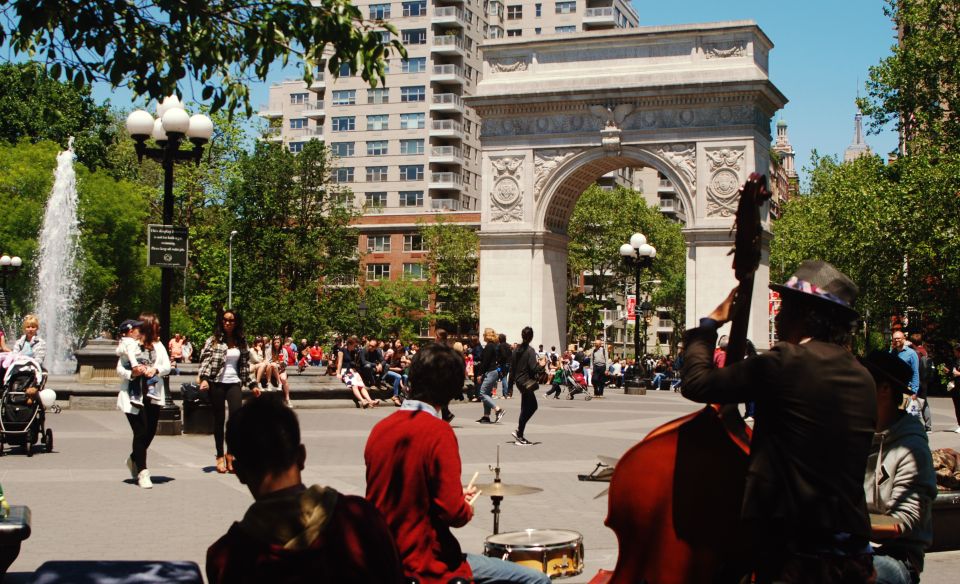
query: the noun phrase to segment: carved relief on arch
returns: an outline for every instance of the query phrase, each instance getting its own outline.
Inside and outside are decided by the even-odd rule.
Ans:
[[[708,148],[704,150],[709,166],[710,180],[706,187],[707,201],[707,216],[729,217],[736,213],[737,196],[742,179],[742,165],[745,149],[741,147],[723,147],[721,148]]]
[[[534,200],[539,201],[546,183],[552,172],[568,159],[579,152],[579,150],[544,149],[535,151],[534,156],[534,169],[535,173],[534,192]]]
[[[489,194],[491,216],[491,221],[506,223],[519,222],[523,221],[522,182],[522,169],[524,160],[524,156],[503,156],[503,157],[490,158],[494,176],[494,182],[492,190]]]
[[[696,143],[674,143],[651,146],[650,150],[670,165],[686,183],[689,187],[689,191],[691,194],[696,192],[697,159],[696,154]]]

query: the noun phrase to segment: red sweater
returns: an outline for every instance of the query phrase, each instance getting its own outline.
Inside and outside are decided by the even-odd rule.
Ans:
[[[381,421],[371,431],[365,449],[367,498],[383,515],[396,542],[405,573],[418,578],[422,584],[445,584],[456,576],[472,581],[472,574],[459,545],[449,528],[463,526],[472,518],[473,510],[465,501],[461,479],[461,464],[457,439],[449,424],[424,411],[399,410]]]

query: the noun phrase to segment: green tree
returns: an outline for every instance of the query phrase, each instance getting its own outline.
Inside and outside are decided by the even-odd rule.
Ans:
[[[385,80],[386,58],[392,49],[405,57],[405,51],[397,39],[384,42],[381,32],[396,36],[397,30],[385,22],[364,20],[361,11],[347,0],[288,0],[253,2],[238,0],[209,0],[202,2],[184,2],[177,0],[146,0],[138,2],[117,2],[110,0],[13,0],[0,3],[0,43],[7,43],[16,54],[38,56],[51,65],[50,72],[54,78],[64,78],[78,86],[99,81],[130,88],[137,96],[157,97],[172,94],[180,82],[196,79],[200,86],[200,100],[211,100],[213,111],[226,107],[231,112],[242,106],[249,117],[252,113],[248,86],[254,81],[265,81],[271,67],[279,63],[287,65],[291,57],[300,61],[304,80],[311,84],[316,66],[325,60],[331,73],[337,73],[342,62],[371,83]]]
[[[295,154],[280,145],[259,142],[253,153],[240,160],[240,178],[228,190],[226,204],[229,220],[221,236],[229,237],[229,228],[238,231],[234,248],[234,305],[244,311],[250,330],[312,336],[318,332],[339,328],[337,313],[350,309],[331,302],[325,295],[321,297],[323,282],[342,281],[357,275],[356,247],[356,236],[349,224],[355,215],[354,210],[340,203],[340,190],[330,183],[329,152],[321,141],[308,141],[300,153]],[[220,268],[221,275],[226,273],[225,261]]]
[[[418,225],[426,250],[426,264],[429,273],[430,291],[433,297],[432,317],[436,323],[458,333],[465,328],[469,330],[477,326],[479,301],[477,279],[479,251],[479,237],[475,230],[465,226],[452,223],[439,214],[434,221],[429,223],[421,221]]]
[[[95,104],[88,87],[78,87],[60,82],[49,76],[39,63],[0,63],[0,139],[14,144],[25,138],[33,142],[48,140],[55,142],[64,150],[67,146],[69,136],[75,137],[74,149],[80,162],[91,168],[95,168],[105,165],[108,145],[114,140],[115,132],[111,113],[108,106]]]
[[[406,343],[416,340],[420,334],[420,326],[426,316],[425,304],[428,300],[428,289],[425,283],[404,277],[367,286],[364,293],[364,298],[368,306],[368,315],[361,332],[374,334],[379,338],[390,336],[400,339]]]
[[[643,280],[661,280],[660,286],[642,285],[643,292],[650,292],[654,305],[668,307],[675,326],[682,329],[684,317],[685,277],[685,244],[680,225],[666,218],[656,207],[648,206],[641,193],[620,186],[607,191],[594,183],[579,198],[569,222],[568,231],[570,238],[568,263],[570,274],[587,274],[586,280],[590,287],[585,294],[577,288],[570,288],[568,295],[568,326],[572,339],[593,338],[601,333],[602,324],[600,310],[616,308],[615,294],[622,293],[626,286],[633,287],[634,271],[624,263],[619,253],[620,246],[628,241],[633,233],[642,232],[657,249],[657,257],[642,276]]]

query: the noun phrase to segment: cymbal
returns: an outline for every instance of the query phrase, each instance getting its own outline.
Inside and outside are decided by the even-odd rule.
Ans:
[[[522,485],[513,485],[500,482],[501,483],[475,484],[476,488],[482,491],[481,496],[496,496],[501,497],[508,496],[518,496],[531,494],[541,492],[541,488]]]

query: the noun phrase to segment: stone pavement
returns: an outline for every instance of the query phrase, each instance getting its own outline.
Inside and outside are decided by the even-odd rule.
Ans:
[[[192,560],[203,566],[206,548],[242,515],[252,498],[234,476],[215,474],[212,437],[200,435],[158,436],[150,451],[149,463],[156,487],[149,491],[140,490],[128,476],[123,462],[129,451],[130,431],[121,412],[74,410],[48,416],[48,426],[55,431],[55,452],[27,458],[16,451],[0,459],[0,478],[10,502],[29,505],[33,512],[33,533],[11,570],[15,581],[29,581],[29,574],[46,560],[115,559],[151,559]],[[482,413],[480,404],[454,402],[454,425],[462,450],[464,483],[480,470],[479,482],[491,482],[499,445],[503,481],[542,487],[543,493],[503,500],[500,531],[534,528],[573,529],[583,534],[586,551],[586,568],[582,575],[565,581],[584,583],[600,568],[613,568],[617,554],[616,536],[602,524],[607,511],[606,484],[579,482],[576,475],[594,469],[598,454],[618,457],[656,426],[698,408],[677,394],[653,391],[645,396],[627,396],[613,389],[605,400],[540,400],[540,409],[528,427],[527,436],[541,444],[520,447],[509,442],[519,411],[519,399],[500,401],[508,413],[500,425],[482,426],[473,422]],[[305,483],[323,483],[347,493],[364,493],[363,449],[371,426],[394,410],[390,407],[359,411],[344,400],[325,400],[325,409],[297,407],[307,449]],[[482,497],[472,522],[455,532],[465,551],[482,552],[484,538],[493,532],[490,500]],[[953,583],[960,568],[960,551],[929,554],[923,580],[927,584]],[[960,448],[960,435],[945,430],[955,427],[950,402],[944,398],[932,399],[937,431],[930,435],[932,446]]]

